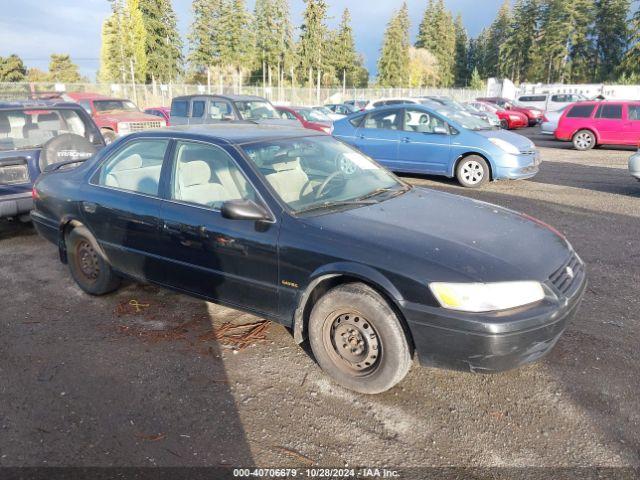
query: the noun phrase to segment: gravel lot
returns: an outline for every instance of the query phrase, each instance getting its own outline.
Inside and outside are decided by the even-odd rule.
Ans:
[[[270,324],[266,337],[239,351],[232,348],[232,339],[215,337],[225,323],[252,323],[260,319],[154,287],[129,284],[113,295],[95,299],[82,294],[57,258],[56,248],[38,237],[29,225],[7,224],[0,225],[0,331],[0,466],[80,465],[85,466],[255,465],[266,466],[445,466],[640,466],[640,350],[640,184],[627,174],[628,149],[600,149],[580,154],[528,133],[543,145],[541,173],[530,181],[493,183],[480,191],[464,190],[451,181],[428,177],[408,178],[411,182],[484,200],[531,214],[563,231],[588,265],[590,285],[580,312],[552,353],[541,362],[507,373],[488,376],[414,367],[400,386],[375,398],[354,394],[331,383],[282,326]]]

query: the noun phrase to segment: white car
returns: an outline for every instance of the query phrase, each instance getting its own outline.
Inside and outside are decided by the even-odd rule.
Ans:
[[[559,119],[562,115],[563,111],[567,108],[568,104],[559,110],[551,112],[546,112],[541,123],[541,133],[547,135],[553,135],[558,126]]]
[[[629,160],[629,170],[632,176],[633,176],[640,181],[640,147],[638,151],[638,152],[632,156]]]
[[[588,99],[580,94],[563,94],[538,94],[522,95],[516,100],[521,104],[525,106],[537,108],[547,112],[555,112],[567,106],[568,104]]]
[[[311,108],[322,113],[332,121],[336,121],[346,117],[346,115],[334,112],[328,108],[323,106],[315,106]]]

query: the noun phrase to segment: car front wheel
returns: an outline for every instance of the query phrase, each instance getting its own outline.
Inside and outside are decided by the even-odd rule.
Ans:
[[[411,365],[411,351],[405,333],[398,317],[386,301],[373,289],[363,283],[350,283],[333,288],[317,301],[312,310],[309,322],[309,337],[312,350],[319,365],[332,379],[346,388],[365,394],[374,394],[383,392],[393,387],[405,377]]]
[[[120,278],[112,271],[111,267],[103,256],[95,240],[89,231],[84,227],[75,227],[68,235],[66,239],[66,245],[69,268],[72,276],[80,288],[87,293],[93,295],[102,295],[114,291],[120,284]]]
[[[580,151],[585,151],[594,148],[596,145],[596,138],[593,132],[586,130],[580,130],[574,135],[573,140],[573,144],[576,149]]]
[[[105,141],[105,144],[109,145],[110,144],[117,139],[116,134],[112,130],[106,129],[101,129],[101,133]]]
[[[476,188],[480,187],[490,180],[490,171],[487,162],[481,157],[477,155],[469,155],[458,162],[456,169],[456,178],[461,185],[468,188]]]

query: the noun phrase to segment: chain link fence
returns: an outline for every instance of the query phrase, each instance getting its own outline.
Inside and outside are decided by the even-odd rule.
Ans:
[[[238,94],[262,96],[277,104],[302,105],[311,106],[329,103],[340,103],[349,99],[373,100],[382,98],[413,97],[429,95],[438,95],[447,96],[460,101],[467,101],[483,95],[483,91],[470,89],[406,88],[317,88],[265,86],[201,85],[188,84],[146,85],[116,84],[87,83],[71,84],[37,83],[0,83],[0,100],[10,101],[15,100],[56,98],[65,93],[76,92],[88,92],[132,100],[141,107],[169,106],[173,97],[194,94]]]

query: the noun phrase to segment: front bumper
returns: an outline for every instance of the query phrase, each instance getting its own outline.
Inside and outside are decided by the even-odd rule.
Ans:
[[[416,349],[421,365],[456,370],[488,373],[504,371],[538,360],[549,352],[555,345],[578,308],[586,287],[586,276],[583,272],[569,296],[560,301],[556,300],[546,299],[531,307],[524,307],[507,312],[498,312],[483,314],[470,314],[452,311],[437,307],[405,303],[402,308],[414,340]]]
[[[630,158],[629,163],[629,170],[632,176],[633,176],[639,180],[640,180],[640,151],[637,152],[639,153],[637,153]]]
[[[555,124],[548,122],[542,122],[541,125],[541,133],[547,135],[554,135],[556,128],[556,124]]]
[[[24,193],[13,194],[0,196],[0,218],[16,217],[17,216],[28,214],[33,207],[32,192],[26,192]]]
[[[541,162],[539,151],[535,150],[533,152],[517,155],[505,154],[495,159],[495,163],[496,167],[492,173],[495,180],[499,180],[506,179],[510,180],[525,179],[533,177],[538,173]]]

